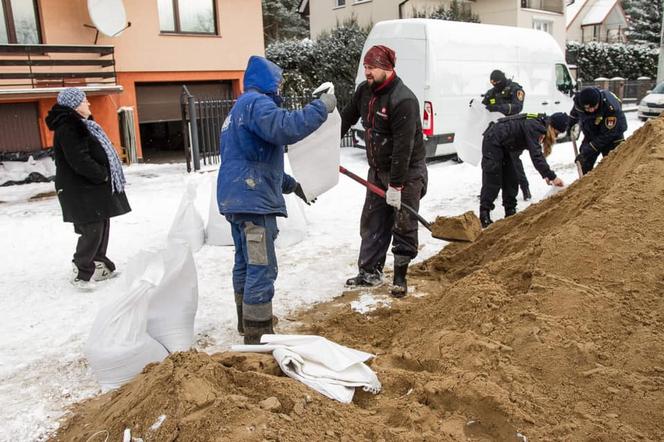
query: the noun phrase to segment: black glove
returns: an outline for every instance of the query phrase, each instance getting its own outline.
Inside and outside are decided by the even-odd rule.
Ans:
[[[578,163],[583,164],[585,160],[585,157],[583,153],[579,153],[576,157],[575,159],[575,163]]]
[[[303,191],[302,187],[301,187],[300,183],[297,183],[294,193],[300,198],[308,205],[310,205],[317,200],[316,199],[315,197],[311,202],[307,201],[307,198]]]

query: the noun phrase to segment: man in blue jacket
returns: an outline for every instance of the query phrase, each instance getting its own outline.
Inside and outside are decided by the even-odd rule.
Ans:
[[[306,202],[306,198],[299,183],[284,172],[284,145],[293,144],[305,138],[323,124],[336,105],[336,97],[331,94],[323,94],[302,109],[292,112],[281,108],[281,98],[278,92],[282,78],[282,70],[275,64],[262,57],[252,56],[249,60],[244,79],[244,91],[231,110],[221,130],[221,159],[217,187],[217,199],[220,213],[230,222],[235,248],[235,259],[233,271],[233,284],[238,317],[238,331],[244,334],[244,344],[258,344],[262,335],[272,333],[272,301],[277,273],[277,264],[274,243],[278,233],[276,216],[288,216],[283,195],[294,192]]]
[[[624,133],[627,129],[627,122],[619,100],[612,92],[594,87],[588,87],[580,91],[574,98],[574,106],[570,114],[570,127],[578,123],[584,135],[579,154],[575,161],[580,162],[584,176],[593,169],[599,155],[606,156],[624,140]]]

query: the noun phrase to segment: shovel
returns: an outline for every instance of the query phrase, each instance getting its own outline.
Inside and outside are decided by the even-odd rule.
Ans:
[[[573,150],[574,148],[575,162],[576,166],[579,177],[580,178],[583,176],[582,167],[579,161],[576,161],[577,156],[578,158],[579,152],[577,144],[577,138],[572,132],[574,131],[570,130],[570,137],[572,140]]]
[[[455,230],[456,235],[451,235],[444,231],[448,228],[448,223],[440,224],[441,228],[433,228],[439,226],[438,219],[434,226],[426,220],[412,207],[402,202],[401,207],[417,218],[420,223],[431,232],[433,238],[449,241],[454,241],[469,242],[474,240],[476,235],[463,234],[459,235]],[[385,190],[351,172],[342,166],[339,166],[340,173],[341,173],[366,187],[368,190],[384,199],[385,197]],[[464,218],[468,217],[468,214],[464,214]],[[477,220],[477,225],[479,225],[479,220]],[[481,232],[481,227],[479,229]]]

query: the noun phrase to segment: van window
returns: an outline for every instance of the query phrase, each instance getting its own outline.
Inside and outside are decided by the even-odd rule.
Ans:
[[[567,94],[571,94],[574,87],[573,82],[569,73],[565,65],[563,64],[556,64],[556,85],[558,90],[562,92]]]

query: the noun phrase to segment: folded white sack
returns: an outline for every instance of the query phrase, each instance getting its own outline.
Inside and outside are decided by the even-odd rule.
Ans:
[[[284,373],[288,376],[305,384],[328,397],[344,403],[351,403],[356,387],[360,387],[369,392],[376,394],[380,392],[382,386],[376,375],[364,362],[373,357],[373,355],[337,344],[321,336],[309,335],[263,335],[261,342],[265,345],[235,345],[230,348],[234,351],[245,352],[271,352]]]

